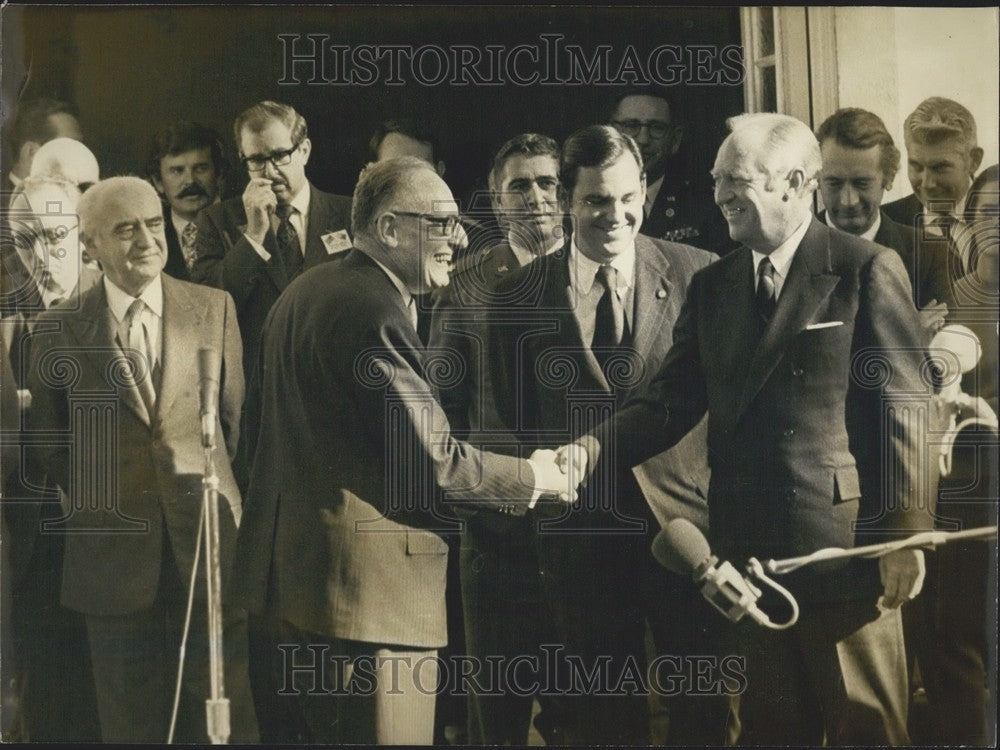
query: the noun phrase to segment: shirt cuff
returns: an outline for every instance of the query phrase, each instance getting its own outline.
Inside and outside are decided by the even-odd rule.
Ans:
[[[264,246],[249,236],[248,234],[244,233],[244,236],[250,244],[251,246],[266,263],[270,260],[271,255],[264,247]]]

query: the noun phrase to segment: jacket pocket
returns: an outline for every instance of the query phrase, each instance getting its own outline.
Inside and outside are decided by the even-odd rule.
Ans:
[[[859,479],[856,466],[852,465],[840,467],[835,470],[835,484],[834,503],[836,504],[859,499],[861,495]]]

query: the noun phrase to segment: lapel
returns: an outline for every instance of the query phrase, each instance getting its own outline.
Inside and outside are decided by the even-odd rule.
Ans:
[[[330,222],[330,207],[325,195],[309,183],[310,195],[309,218],[306,230],[304,263],[303,268],[308,268],[324,260],[327,255],[326,249],[321,236],[328,231]]]
[[[773,315],[762,335],[751,360],[737,412],[737,418],[759,391],[780,360],[784,350],[792,338],[801,331],[832,292],[841,278],[831,270],[830,249],[831,231],[814,218],[795,254]],[[753,302],[749,299],[750,305],[744,308],[752,312],[746,318],[752,318]]]
[[[265,269],[278,291],[283,291],[289,282],[282,266],[269,260],[265,265]],[[237,198],[238,213],[237,220],[234,224],[236,230],[232,242],[235,246],[244,236],[248,225],[244,208],[241,201]],[[273,257],[277,252],[276,240],[273,229],[269,229],[265,236],[263,244],[265,250]]]
[[[198,307],[182,284],[161,273],[164,299],[163,316],[161,323],[162,347],[161,365],[162,369],[161,383],[156,402],[157,416],[166,414],[179,392],[197,376],[198,370],[197,353],[202,317]]]
[[[551,310],[558,327],[548,336],[541,336],[534,340],[541,344],[539,351],[543,352],[551,344],[558,348],[569,348],[572,356],[578,356],[581,373],[587,373],[591,382],[595,382],[606,390],[610,389],[599,362],[590,349],[589,342],[584,342],[581,329],[573,305],[575,294],[571,286],[571,279],[569,271],[570,245],[567,239],[566,251],[549,255],[535,262],[544,263],[545,284],[542,296],[542,310]]]
[[[653,345],[668,335],[668,331],[672,331],[669,315],[674,306],[674,283],[668,278],[671,274],[670,263],[664,255],[639,235],[636,239],[636,254],[634,300],[633,345],[640,362],[649,361]],[[669,340],[664,350],[669,347]]]
[[[79,342],[82,355],[90,360],[95,371],[106,374],[107,380],[116,388],[120,401],[130,408],[148,427],[151,423],[151,418],[116,339],[113,316],[107,303],[104,283],[96,285],[89,293],[82,295],[79,312],[65,316],[63,320],[69,333]]]

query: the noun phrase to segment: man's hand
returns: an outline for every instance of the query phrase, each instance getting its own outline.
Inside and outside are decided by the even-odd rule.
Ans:
[[[948,308],[945,302],[938,303],[936,299],[930,301],[926,306],[918,311],[921,323],[928,341],[945,325],[945,319],[948,313]]]
[[[242,196],[243,203],[247,218],[246,235],[258,243],[262,245],[270,226],[270,217],[275,211],[277,204],[277,200],[271,186],[271,180],[261,177],[251,178]]]
[[[576,489],[577,483],[572,481],[572,477],[561,469],[557,463],[557,455],[555,451],[539,449],[533,452],[529,459],[534,475],[535,490],[544,494],[557,494],[561,502],[569,504],[575,502],[577,495]]]
[[[888,609],[894,609],[917,596],[922,588],[926,572],[923,550],[903,549],[891,552],[879,559],[880,578],[884,588],[879,604]]]
[[[567,474],[576,487],[586,479],[588,466],[588,455],[586,449],[578,443],[572,443],[556,449],[556,460],[563,473]]]

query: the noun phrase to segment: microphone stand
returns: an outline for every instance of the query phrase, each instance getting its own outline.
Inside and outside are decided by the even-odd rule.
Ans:
[[[229,701],[224,694],[224,672],[222,650],[222,632],[221,571],[218,496],[219,480],[212,455],[214,447],[214,429],[205,440],[205,470],[202,483],[205,538],[210,687],[210,696],[206,701],[207,733],[212,744],[227,744],[230,736],[230,720]]]

